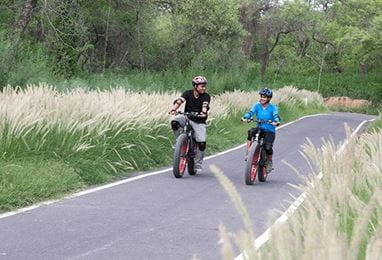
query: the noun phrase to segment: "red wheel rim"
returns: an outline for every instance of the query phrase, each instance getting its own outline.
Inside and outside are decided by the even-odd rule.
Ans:
[[[257,172],[258,169],[257,164],[252,164],[250,178],[252,183],[253,182],[254,182],[256,178]]]
[[[181,174],[183,174],[186,168],[187,162],[187,157],[186,157],[188,150],[188,144],[187,140],[182,144],[181,151],[179,165],[179,170]]]

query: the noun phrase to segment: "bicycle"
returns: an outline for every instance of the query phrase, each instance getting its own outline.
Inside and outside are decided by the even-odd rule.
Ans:
[[[269,173],[266,168],[267,162],[267,157],[266,152],[264,146],[264,135],[261,130],[260,126],[264,123],[268,123],[269,124],[273,122],[270,120],[258,120],[253,119],[249,120],[258,123],[255,134],[252,136],[245,169],[245,183],[248,185],[253,185],[257,175],[259,182],[265,182],[267,177]]]
[[[196,113],[182,112],[176,112],[176,115],[185,115],[186,119],[186,122],[182,132],[178,137],[176,141],[174,153],[173,166],[173,173],[176,178],[182,178],[184,174],[186,167],[189,174],[193,175],[197,174],[194,168],[195,163],[194,158],[195,158],[197,146],[196,141],[194,138],[194,131],[189,121],[190,121],[189,117],[198,115]]]

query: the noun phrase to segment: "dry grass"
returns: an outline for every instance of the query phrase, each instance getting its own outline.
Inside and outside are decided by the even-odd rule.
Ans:
[[[123,130],[149,124],[153,122],[163,122],[169,118],[167,113],[173,100],[181,93],[162,93],[132,92],[121,89],[114,89],[110,91],[87,91],[79,89],[64,93],[56,91],[54,87],[43,84],[37,86],[31,85],[24,89],[14,89],[8,86],[0,95],[0,120],[3,125],[5,121],[11,124],[11,133],[17,135],[24,133],[31,125],[35,126],[34,131],[46,132],[51,126],[58,126],[65,131],[84,130],[92,130],[101,135],[106,130],[112,127]],[[226,116],[229,112],[238,111],[249,108],[258,98],[257,92],[250,92],[236,91],[215,96],[212,101],[211,117],[217,117]],[[311,103],[322,103],[322,98],[318,97],[315,93],[291,87],[287,87],[276,91],[274,99],[275,103],[283,101],[293,102],[297,101]]]
[[[315,148],[310,142],[304,146],[304,153],[312,163],[312,173],[307,181],[309,185],[299,187],[307,195],[302,207],[284,224],[276,226],[272,229],[270,241],[252,256],[246,259],[342,259],[382,259],[382,226],[380,220],[382,213],[382,131],[374,132],[357,137],[348,135],[349,142],[339,154],[339,148],[330,141],[326,142],[321,148]],[[228,242],[227,235],[222,233],[223,241]],[[231,192],[227,192],[233,197],[238,195]],[[222,184],[226,189],[230,185]],[[317,177],[322,174],[322,179]],[[222,246],[227,249],[227,244]],[[222,226],[220,230],[226,230]],[[248,229],[245,233],[249,233]]]
[[[54,87],[43,84],[31,85],[24,89],[14,89],[8,86],[0,94],[0,159],[2,167],[0,167],[0,195],[0,211],[27,205],[34,201],[39,201],[83,186],[103,183],[124,177],[134,170],[143,170],[159,166],[168,165],[172,156],[173,137],[168,122],[171,117],[167,113],[170,109],[172,102],[181,93],[133,92],[123,89],[88,91],[77,89],[65,92],[57,91]],[[216,96],[212,98],[211,121],[209,131],[209,151],[216,152],[239,142],[243,126],[235,124],[230,120],[238,115],[230,112],[246,109],[256,101],[258,95],[237,91]],[[52,185],[43,175],[29,174],[38,171],[33,162],[38,162],[41,169],[48,168],[51,175],[56,176],[66,173],[71,183],[65,184],[63,180],[58,186]],[[18,165],[12,169],[12,174],[6,174],[9,165]],[[216,142],[222,135],[222,128],[225,134],[224,142]],[[25,188],[25,183],[30,184],[26,176],[33,180],[32,185]],[[39,187],[47,187],[49,191],[43,193]],[[23,191],[28,189],[29,193],[23,193]],[[29,194],[34,194],[33,199]]]
[[[229,112],[241,111],[247,109],[253,105],[258,99],[258,91],[245,92],[238,90],[234,90],[236,91],[224,93],[217,96],[213,101],[213,105],[212,116],[221,116]],[[321,95],[317,93],[304,90],[299,90],[294,87],[286,87],[274,91],[274,97],[271,103],[278,104],[282,102],[288,104],[292,104],[301,103],[306,105],[313,104],[323,104],[323,99]]]
[[[224,225],[220,225],[219,229],[220,233],[221,240],[220,242],[222,246],[221,248],[221,252],[224,259],[232,259],[233,253],[231,242],[233,240],[236,246],[243,252],[245,252],[246,257],[250,258],[254,257],[255,252],[253,245],[255,237],[253,231],[253,227],[251,222],[250,217],[242,200],[234,185],[232,183],[216,166],[212,165],[210,168],[211,170],[218,179],[220,183],[228,194],[233,202],[243,221],[245,229],[238,234],[228,233]]]

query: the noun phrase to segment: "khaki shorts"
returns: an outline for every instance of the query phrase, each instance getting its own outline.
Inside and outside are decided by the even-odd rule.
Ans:
[[[191,120],[189,120],[190,124],[194,130],[194,135],[196,142],[206,142],[207,133],[206,128],[206,124],[202,123],[197,123]],[[178,115],[172,120],[179,122],[181,128],[182,126],[182,129],[185,125],[186,121],[186,117],[183,115]]]

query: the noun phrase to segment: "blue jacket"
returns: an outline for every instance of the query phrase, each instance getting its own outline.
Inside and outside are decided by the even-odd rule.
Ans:
[[[258,101],[257,103],[253,105],[251,109],[242,118],[249,119],[253,118],[253,116],[256,116],[256,119],[261,120],[270,120],[276,122],[280,122],[280,118],[278,112],[278,108],[277,106],[270,103],[268,103],[268,105],[265,109]],[[276,132],[276,127],[270,124],[264,123],[260,125],[261,129],[262,129],[267,132]]]

